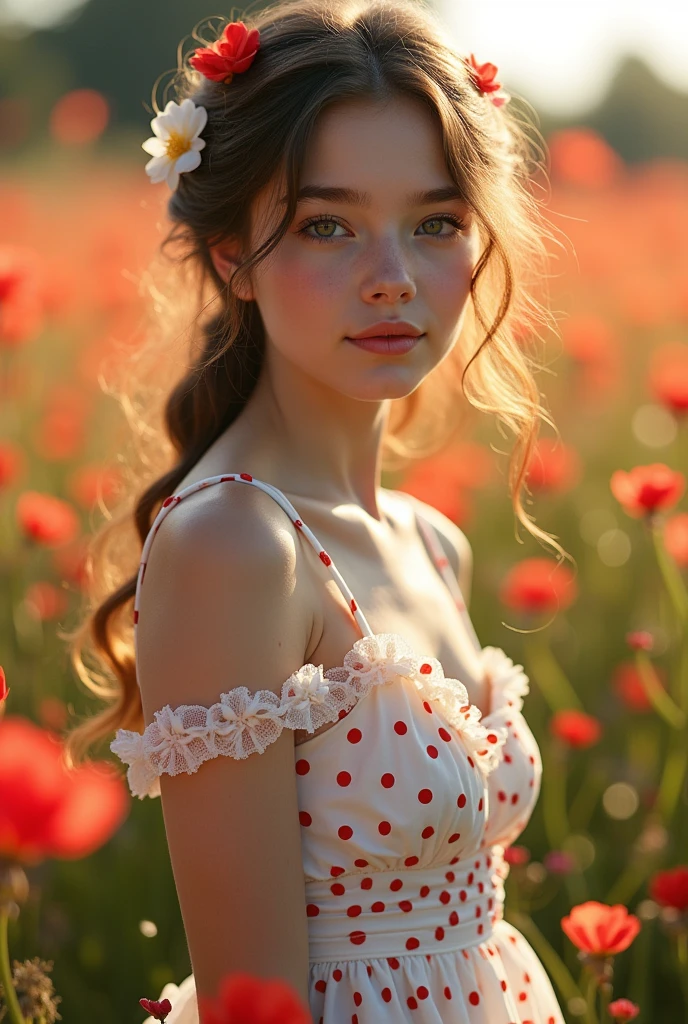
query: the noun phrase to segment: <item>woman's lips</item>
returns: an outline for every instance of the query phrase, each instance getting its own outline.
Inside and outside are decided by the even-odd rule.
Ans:
[[[410,351],[426,335],[422,334],[418,336],[404,336],[400,335],[384,336],[377,336],[358,339],[347,338],[351,343],[364,350],[380,354],[403,354]]]

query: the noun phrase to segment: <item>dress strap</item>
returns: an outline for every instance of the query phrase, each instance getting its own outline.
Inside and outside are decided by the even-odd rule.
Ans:
[[[419,531],[424,540],[435,565],[451,593],[469,635],[477,651],[481,651],[482,647],[472,622],[457,578],[445,554],[436,529],[419,511],[413,496],[401,491],[394,491],[409,502],[412,508]]]
[[[324,549],[315,535],[299,516],[298,512],[281,490],[246,473],[237,473],[212,476],[192,484],[165,499],[152,525],[143,547],[139,568],[134,603],[134,629],[135,637],[139,619],[139,608],[140,594],[151,545],[162,521],[176,505],[192,494],[215,484],[229,482],[248,484],[258,487],[274,498],[289,516],[299,533],[305,536],[314,548],[323,564],[328,568],[344,597],[353,616],[364,636],[375,636],[350,589],[331,558]]]

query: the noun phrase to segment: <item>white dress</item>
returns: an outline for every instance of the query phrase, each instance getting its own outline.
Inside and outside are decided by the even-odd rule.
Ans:
[[[138,797],[159,795],[159,774],[197,771],[204,761],[220,755],[241,758],[262,752],[285,728],[314,730],[327,721],[338,724],[294,748],[309,933],[310,1009],[315,1024],[398,1024],[565,1024],[547,973],[526,938],[503,918],[504,883],[510,869],[502,853],[524,830],[539,794],[542,766],[538,747],[521,711],[529,679],[500,648],[479,648],[482,669],[491,682],[492,705],[486,717],[469,701],[463,683],[445,676],[440,661],[416,651],[399,634],[374,634],[334,564],[282,491],[247,474],[224,474],[195,483],[165,501],[144,544],[134,605],[134,623],[138,622],[139,596],[150,547],[161,520],[184,498],[202,488],[227,481],[258,486],[276,500],[315,549],[336,580],[363,634],[337,668],[304,664],[284,684],[280,694],[239,687],[221,695],[210,709],[195,704],[159,710],[143,734],[120,729],[110,748],[127,764],[130,789]],[[166,985],[158,998],[169,998],[173,1007],[166,1024],[199,1024],[192,974],[179,985]],[[431,524],[416,512],[419,528],[472,636],[474,632],[457,583]]]

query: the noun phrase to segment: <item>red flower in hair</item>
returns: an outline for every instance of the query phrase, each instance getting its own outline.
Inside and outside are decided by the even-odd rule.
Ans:
[[[478,64],[473,53],[465,62],[474,83],[482,94],[488,94],[491,101],[495,106],[501,106],[511,98],[508,94],[501,92],[501,84],[494,80],[498,71],[497,66],[489,62]]]
[[[256,28],[249,30],[243,22],[232,22],[225,27],[221,37],[207,48],[197,48],[189,62],[193,68],[212,81],[230,83],[234,74],[246,71],[252,63],[259,48],[259,32]]]

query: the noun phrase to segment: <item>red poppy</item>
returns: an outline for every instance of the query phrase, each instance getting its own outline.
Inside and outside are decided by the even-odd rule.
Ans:
[[[580,748],[588,747],[598,742],[601,736],[602,728],[600,721],[593,716],[575,709],[563,709],[554,713],[549,723],[549,728],[552,735],[571,747]]]
[[[104,844],[121,824],[128,807],[127,793],[118,772],[107,762],[91,762],[75,769],[67,769],[64,763],[62,744],[54,735],[21,716],[6,716],[0,719],[0,857],[35,865],[48,857],[75,859],[87,856]]]
[[[612,673],[612,686],[619,698],[629,710],[636,712],[645,712],[652,709],[652,705],[647,695],[635,662],[623,662],[616,666]],[[661,667],[653,666],[653,670],[662,685],[665,686],[665,673]]]
[[[232,22],[225,27],[221,37],[206,48],[197,48],[189,61],[192,67],[212,81],[230,83],[234,74],[246,71],[252,63],[259,48],[259,31],[255,29],[248,30],[244,22]]]
[[[522,865],[527,863],[530,859],[530,852],[527,847],[520,845],[513,845],[505,848],[503,856],[505,861],[511,865]]]
[[[612,956],[626,949],[638,934],[641,926],[639,918],[629,913],[626,907],[621,904],[611,906],[595,901],[590,901],[573,907],[569,915],[561,919],[561,928],[578,949],[593,956],[600,957]]]
[[[548,147],[553,175],[561,182],[596,190],[610,186],[624,171],[623,161],[604,138],[592,128],[576,127],[556,131],[548,137]]]
[[[688,566],[688,513],[678,513],[666,519],[664,526],[664,545],[669,554],[678,565],[683,567]]]
[[[16,509],[17,521],[25,536],[34,542],[49,547],[58,547],[75,539],[79,531],[79,519],[71,505],[54,496],[33,491],[25,491],[18,499]]]
[[[533,490],[562,492],[574,487],[580,478],[581,463],[579,455],[575,448],[549,438],[539,439],[529,462],[527,472],[527,483]]]
[[[654,644],[654,639],[651,633],[647,631],[633,631],[626,634],[626,642],[632,650],[640,650],[651,651]]]
[[[625,1022],[632,1020],[639,1014],[641,1008],[626,998],[621,998],[609,1003],[608,1010],[610,1015],[614,1021]]]
[[[69,608],[69,600],[66,593],[47,580],[39,580],[30,585],[25,592],[24,600],[27,611],[36,620],[45,621],[55,619],[64,613]]]
[[[293,988],[281,979],[266,979],[240,972],[235,972],[224,977],[220,983],[219,996],[213,1001],[199,994],[198,999],[201,1024],[311,1024],[311,1015],[304,1007]]]
[[[656,873],[650,881],[650,894],[654,900],[664,906],[672,907],[682,912],[688,911],[688,865],[679,865],[673,869]]]
[[[17,480],[25,465],[25,460],[23,452],[15,445],[10,442],[5,441],[0,443],[0,488],[9,487]]]
[[[110,105],[102,93],[89,87],[70,91],[58,98],[50,112],[48,124],[50,136],[63,146],[82,146],[92,143],[102,135],[110,119]]]
[[[38,253],[20,246],[2,245],[0,249],[0,347],[14,348],[38,337],[44,325],[44,312],[41,299],[41,273],[39,267]]]
[[[628,472],[618,470],[613,473],[610,482],[611,491],[627,513],[635,518],[674,506],[685,490],[685,478],[683,474],[662,463],[656,463],[645,466],[637,466]]]
[[[593,314],[579,314],[562,323],[561,328],[562,341],[566,352],[578,363],[595,366],[613,364],[619,349],[618,337],[611,325],[604,319]]]
[[[116,467],[95,464],[80,466],[71,476],[68,483],[71,495],[82,507],[90,509],[97,505],[100,500],[106,503],[117,496],[118,490],[121,485],[121,475]]]
[[[73,543],[61,548],[55,549],[52,553],[52,560],[61,579],[73,583],[81,589],[86,589],[88,581],[87,565],[89,542],[85,537],[80,537]]]
[[[144,997],[139,999],[140,1005],[156,1020],[164,1021],[166,1016],[171,1012],[172,1006],[168,998],[161,1001],[150,1000]]]
[[[0,705],[6,700],[9,694],[10,690],[7,686],[5,672],[1,665],[0,667]]]
[[[92,400],[84,394],[84,389],[64,385],[52,389],[47,398],[43,414],[34,432],[34,444],[40,456],[49,461],[73,458],[79,454],[85,440],[86,422]]]
[[[567,566],[547,558],[534,557],[519,562],[507,573],[500,590],[500,599],[506,605],[520,611],[537,614],[563,610],[573,603],[577,596],[577,588],[573,574]]]
[[[679,414],[688,413],[688,345],[677,342],[671,342],[657,348],[652,355],[648,373],[650,389],[656,398],[675,413]]]
[[[46,696],[41,699],[38,706],[38,718],[42,726],[59,734],[64,728],[67,723],[68,717],[67,708],[63,701],[57,697],[51,696]]]

